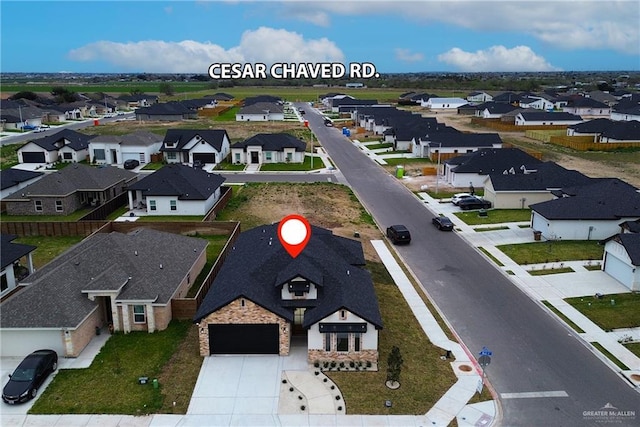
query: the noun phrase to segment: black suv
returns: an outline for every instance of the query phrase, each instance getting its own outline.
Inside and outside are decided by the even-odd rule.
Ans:
[[[386,230],[386,234],[389,239],[395,244],[409,244],[411,240],[411,236],[409,230],[403,225],[390,225]]]
[[[469,197],[461,199],[458,203],[458,205],[462,210],[479,209],[487,209],[491,207],[491,202],[481,198],[477,197]]]

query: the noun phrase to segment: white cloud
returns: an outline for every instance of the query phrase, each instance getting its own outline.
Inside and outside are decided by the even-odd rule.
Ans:
[[[253,63],[260,62],[269,65],[275,62],[341,62],[345,59],[342,51],[331,41],[325,38],[308,40],[298,33],[272,28],[262,27],[255,30],[246,31],[242,34],[239,45],[227,49],[214,43],[189,40],[177,42],[169,42],[158,40],[149,40],[123,43],[108,41],[100,41],[88,44],[70,51],[67,56],[73,60],[82,62],[95,61],[103,61],[124,70],[151,72],[165,72],[206,73],[211,63]]]
[[[412,53],[409,49],[397,48],[395,50],[395,58],[400,61],[407,62],[419,62],[424,60],[424,55],[421,53]]]
[[[163,9],[165,13],[169,15],[172,14],[173,10],[173,7],[169,6],[165,7],[163,8],[165,9]]]
[[[474,52],[468,52],[456,47],[442,54],[438,55],[438,60],[462,71],[472,72],[495,71],[533,71],[537,72],[544,71],[558,71],[558,69],[547,62],[543,57],[536,54],[527,46],[517,46],[510,49],[504,46],[493,46],[488,49]]]
[[[602,1],[584,0],[558,0],[550,1],[516,0],[494,1],[448,1],[426,0],[400,1],[365,1],[350,0],[342,1],[304,2],[305,13],[310,14],[320,11],[332,16],[362,16],[369,15],[400,16],[426,26],[435,22],[439,22],[473,30],[525,34],[561,49],[607,49],[633,55],[640,55],[640,27],[638,23],[640,4],[637,0]],[[299,10],[301,6],[298,2],[284,2],[283,7],[287,10]]]

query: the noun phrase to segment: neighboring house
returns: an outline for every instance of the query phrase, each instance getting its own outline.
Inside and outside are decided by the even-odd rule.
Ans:
[[[553,192],[555,199],[530,205],[532,212],[532,229],[541,232],[541,236],[548,240],[602,240],[620,232],[620,222],[640,220],[640,193],[638,189],[616,178],[594,178],[587,184],[564,188]]]
[[[634,292],[640,291],[640,233],[619,233],[604,240],[604,252],[602,266],[602,270]]]
[[[556,197],[551,192],[566,186],[572,186],[584,184],[590,182],[590,178],[575,170],[568,170],[553,162],[534,163],[524,164],[519,168],[500,173],[490,174],[484,184],[484,198],[492,203],[492,208],[503,209],[527,209],[529,205],[550,200]]]
[[[0,170],[0,184],[1,186],[0,199],[3,199],[7,196],[35,182],[45,174],[40,172],[25,170],[14,168],[10,168],[8,169]]]
[[[611,107],[604,103],[591,98],[579,96],[570,99],[566,105],[562,109],[562,111],[576,115],[587,116],[592,116],[609,117],[611,113]]]
[[[46,112],[32,103],[31,101],[23,100],[12,100],[2,99],[0,102],[0,119],[3,120],[3,127],[6,129],[15,129],[20,130],[25,125],[40,126],[46,118]]]
[[[82,208],[99,205],[117,196],[125,191],[125,187],[137,179],[137,174],[129,171],[110,166],[94,167],[82,164],[73,164],[55,172],[49,173],[34,183],[27,186],[5,198],[7,214],[12,215],[68,215]]]
[[[236,121],[284,121],[284,108],[280,103],[270,102],[256,102],[240,108],[236,115]]]
[[[333,235],[329,230],[312,225],[310,239],[304,250],[293,259],[280,244],[277,233],[278,223],[254,228],[240,234],[193,320],[199,325],[200,355],[221,354],[289,354],[292,338],[306,339],[309,363],[328,361],[378,362],[378,332],[382,327],[382,320],[370,272],[364,269],[365,261],[362,244],[357,241]]]
[[[420,107],[428,108],[434,110],[438,110],[442,109],[447,110],[455,110],[461,106],[467,104],[467,100],[460,98],[440,98],[434,97],[420,103]]]
[[[32,253],[37,247],[32,245],[22,244],[13,242],[17,237],[16,235],[0,234],[0,295],[4,295],[10,292],[16,287],[18,281],[23,279],[34,272]],[[26,266],[22,265],[21,260],[26,257]]]
[[[184,298],[206,262],[206,240],[143,228],[139,228],[127,234],[115,232],[94,234],[80,242],[28,277],[19,285],[21,289],[0,305],[0,330],[1,356],[21,356],[39,348],[51,348],[63,357],[77,357],[95,335],[96,329],[111,325],[114,331],[128,332],[135,331],[155,332],[166,328],[172,318],[172,299]]]
[[[194,129],[169,129],[166,133],[160,150],[163,154],[164,159],[169,163],[180,163],[193,165],[195,161],[205,165],[211,165],[214,167],[227,157],[230,151],[230,140],[226,131],[222,129],[210,129],[206,130]]]
[[[292,135],[287,133],[279,133],[275,134],[259,134],[235,144],[231,148],[231,159],[234,164],[291,163],[300,163],[304,162],[306,143]]]
[[[491,101],[493,100],[493,96],[484,92],[475,91],[468,94],[466,100],[471,103],[482,103],[486,102]]]
[[[445,130],[441,131],[431,132],[418,138],[413,144],[412,151],[415,157],[426,157],[431,159],[431,161],[441,161],[464,154],[474,152],[481,149],[494,148],[498,149],[502,147],[502,141],[498,133],[484,133],[476,134]]]
[[[598,118],[568,127],[567,132],[567,136],[593,136],[593,143],[599,143],[637,142],[640,142],[640,121],[618,121],[602,118]]]
[[[481,110],[479,108],[475,115],[486,119],[496,118],[500,118],[504,115],[518,108],[509,103],[487,102]]]
[[[513,174],[522,172],[523,165],[528,169],[532,169],[541,161],[525,152],[517,148],[481,148],[464,155],[452,158],[444,162],[444,180],[455,187],[467,187],[471,185],[477,188],[482,188],[488,176],[492,174],[496,174],[509,173]]]
[[[179,121],[197,118],[197,108],[194,108],[190,103],[177,101],[172,101],[165,103],[156,103],[146,107],[140,107],[135,110],[136,120],[153,121]]]
[[[163,137],[151,132],[143,131],[137,131],[132,133],[120,136],[116,135],[99,135],[92,138],[89,142],[89,153],[91,163],[118,165],[122,164],[127,160],[133,159],[138,160],[142,165],[151,162],[151,155],[159,152],[162,145]]]
[[[612,120],[619,121],[630,121],[635,120],[640,121],[640,105],[633,107],[624,107],[616,106],[612,111],[610,116]]]
[[[547,125],[573,125],[583,121],[582,117],[566,112],[529,112],[523,111],[518,114],[515,119],[515,125],[527,126],[536,125],[534,126]]]
[[[146,215],[206,215],[220,198],[221,192],[221,186],[225,179],[218,175],[209,173],[202,169],[180,164],[169,164],[141,179],[128,187],[129,209],[146,208]]]
[[[19,163],[53,163],[58,161],[65,162],[80,162],[86,160],[88,155],[88,147],[91,136],[68,129],[64,129],[51,135],[41,138],[35,139],[23,145],[17,150]]]
[[[231,95],[227,93],[219,92],[212,95],[206,95],[202,98],[208,99],[212,99],[216,101],[230,101],[236,98],[232,95]]]
[[[140,94],[136,94],[134,95],[123,95],[117,98],[116,101],[118,109],[124,109],[128,110],[140,107],[148,107],[158,102],[158,96],[154,95]]]
[[[520,98],[519,104],[520,108],[528,108],[540,110],[553,110],[554,106],[554,103],[542,97],[528,96]]]

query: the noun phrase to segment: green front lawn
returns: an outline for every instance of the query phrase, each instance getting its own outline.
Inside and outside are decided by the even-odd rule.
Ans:
[[[11,144],[7,145],[0,145],[0,169],[3,170],[11,168],[13,166],[18,164],[18,157],[17,150],[24,144]]]
[[[348,414],[425,414],[457,380],[448,361],[440,358],[445,351],[431,344],[416,320],[403,296],[388,274],[382,263],[368,263],[367,267],[372,274],[385,328],[379,332],[379,370],[375,372],[325,372],[337,384],[344,397]],[[387,359],[393,345],[399,347],[404,362],[400,378],[401,387],[395,391],[385,386]],[[384,404],[385,400],[391,400],[393,404],[392,408],[386,408]]]
[[[497,247],[514,261],[520,265],[578,260],[597,260],[602,259],[603,255],[604,247],[596,241],[540,241],[534,242],[517,244],[501,245]]]
[[[0,214],[0,221],[11,222],[75,222],[93,210],[92,208],[84,208],[86,209],[81,209],[68,215],[9,215],[5,213]]]
[[[144,170],[157,170],[162,168],[162,167],[166,165],[162,162],[149,162],[141,169]]]
[[[313,168],[311,162],[311,156],[305,156],[304,162],[300,163],[263,163],[260,169],[262,171],[308,171],[313,170],[320,169],[324,168],[324,164],[320,158],[316,157],[313,158]]]
[[[241,171],[245,169],[246,165],[244,164],[234,164],[228,161],[229,160],[224,160],[217,165],[216,164],[215,170],[220,170]]]
[[[142,216],[139,216],[137,222],[150,222],[165,221],[169,222],[174,221],[187,221],[191,222],[198,221],[202,221],[203,216],[176,215],[175,215],[146,215]]]
[[[159,412],[163,406],[162,388],[174,388],[174,383],[160,383],[158,390],[152,386],[152,380],[159,377],[166,365],[171,362],[172,356],[187,334],[192,323],[187,321],[179,322],[173,321],[166,330],[154,333],[142,332],[132,332],[128,334],[117,333],[111,336],[89,367],[85,369],[76,369],[60,370],[29,412],[33,414],[117,414],[140,415]],[[147,376],[150,381],[144,385],[138,384],[138,377]]]
[[[601,299],[594,296],[569,298],[564,300],[595,323],[601,328],[606,331],[619,328],[625,328],[640,327],[640,294],[632,293],[626,293],[622,294],[614,294],[604,295]]]
[[[469,225],[494,224],[499,224],[509,222],[519,222],[530,221],[531,217],[531,211],[528,209],[496,209],[494,210],[487,210],[487,216],[483,217],[478,216],[477,211],[473,211],[455,212],[454,214],[464,222]]]

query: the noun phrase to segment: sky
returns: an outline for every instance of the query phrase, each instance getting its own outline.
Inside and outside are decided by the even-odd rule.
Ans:
[[[640,1],[566,0],[505,0],[501,1],[469,0],[362,1],[358,0],[290,1],[81,1],[22,1],[2,0],[0,4],[0,72],[173,73],[207,73],[211,64],[264,64],[268,67],[278,63],[372,63],[378,73],[439,72],[640,71]]]

